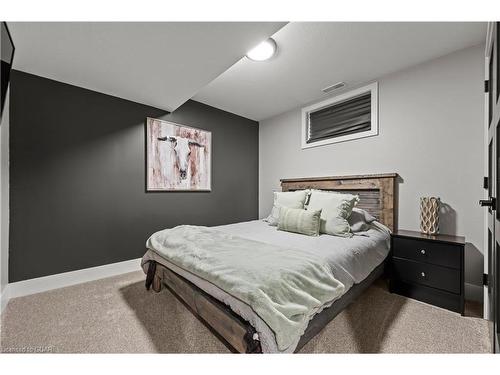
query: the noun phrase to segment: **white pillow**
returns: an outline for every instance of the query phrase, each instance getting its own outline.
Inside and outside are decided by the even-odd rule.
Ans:
[[[322,210],[321,215],[320,232],[332,235],[347,237],[351,237],[352,235],[349,224],[347,220],[350,216],[353,208],[359,202],[359,198],[357,195],[317,190],[312,190],[307,209],[315,211]]]
[[[279,219],[280,207],[292,208],[299,209],[303,209],[306,201],[310,193],[310,190],[301,190],[290,192],[274,192],[274,199],[272,211],[268,217],[263,220],[266,221],[270,224],[268,225],[277,226]]]
[[[275,205],[274,204],[270,214],[263,220],[266,221],[271,226],[277,226],[279,221],[280,211],[280,207]]]
[[[308,196],[310,194],[310,190],[300,190],[289,192],[274,192],[274,205],[290,208],[298,208],[303,209]]]

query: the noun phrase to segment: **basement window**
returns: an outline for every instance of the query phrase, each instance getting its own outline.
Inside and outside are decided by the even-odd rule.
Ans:
[[[302,148],[307,148],[378,135],[378,84],[376,82],[333,97],[318,103],[309,106],[302,109]]]

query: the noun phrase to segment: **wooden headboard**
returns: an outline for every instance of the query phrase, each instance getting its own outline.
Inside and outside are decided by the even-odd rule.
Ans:
[[[305,189],[315,189],[335,191],[339,191],[359,195],[360,201],[357,206],[358,207],[365,210],[377,218],[377,220],[388,227],[393,231],[397,228],[397,187],[396,183],[397,173],[383,174],[361,175],[305,178],[285,179],[281,180],[282,191],[291,191]]]

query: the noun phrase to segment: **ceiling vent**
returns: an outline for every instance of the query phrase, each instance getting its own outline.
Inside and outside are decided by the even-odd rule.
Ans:
[[[343,82],[338,82],[338,83],[331,85],[322,89],[323,92],[325,93],[329,93],[335,90],[337,90],[346,86],[347,85]]]

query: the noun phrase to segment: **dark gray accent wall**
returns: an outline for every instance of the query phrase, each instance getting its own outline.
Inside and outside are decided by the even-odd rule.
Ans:
[[[206,225],[210,226],[254,219],[258,217],[258,123],[248,119],[190,100],[171,114],[159,109],[14,70],[11,79],[10,102],[10,230],[9,281],[12,282],[137,258],[144,254],[146,238],[153,232],[181,224]],[[179,192],[145,193],[145,117],[161,118],[212,131],[212,192]]]

